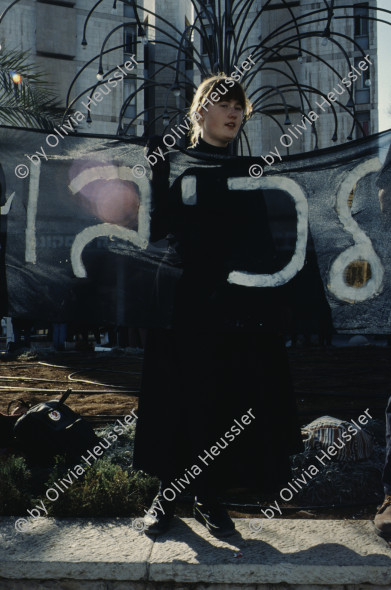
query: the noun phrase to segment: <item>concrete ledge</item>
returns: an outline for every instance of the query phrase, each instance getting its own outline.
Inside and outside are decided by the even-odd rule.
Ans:
[[[218,540],[208,533],[204,527],[191,518],[178,519],[168,534],[153,540],[131,529],[131,519],[50,519],[42,517],[29,522],[26,532],[19,533],[14,529],[17,518],[1,517],[0,522],[0,589],[31,590],[41,589],[70,590],[143,590],[180,588],[226,590],[270,590],[274,588],[301,590],[355,590],[391,588],[391,550],[388,543],[375,535],[372,522],[366,521],[296,520],[275,519],[265,520],[261,532],[250,532],[247,519],[235,519],[237,533],[226,540]]]

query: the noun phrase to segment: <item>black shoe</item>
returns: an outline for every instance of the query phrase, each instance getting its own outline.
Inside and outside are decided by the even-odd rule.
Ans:
[[[155,498],[150,508],[144,518],[144,522],[145,526],[144,531],[145,534],[158,535],[165,533],[169,528],[172,522],[174,516],[175,506],[175,502],[166,500],[160,491]]]
[[[209,532],[217,537],[225,537],[234,534],[235,530],[235,526],[232,520],[229,516],[225,508],[220,505],[216,500],[204,500],[196,497],[193,509],[194,518],[208,529]]]

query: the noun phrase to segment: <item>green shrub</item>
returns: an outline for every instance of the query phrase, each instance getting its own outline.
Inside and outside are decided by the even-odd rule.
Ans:
[[[58,464],[47,482],[47,489],[51,489],[58,493],[58,499],[56,493],[49,492],[49,498],[42,498],[50,516],[70,516],[75,517],[104,516],[131,516],[143,513],[143,508],[152,498],[157,488],[157,481],[150,477],[137,472],[129,472],[114,464],[108,458],[102,458],[87,468],[84,474],[72,482],[62,494],[55,486],[56,482],[60,488],[65,487],[62,478],[64,474],[64,468],[62,464]]]
[[[102,516],[130,516],[143,515],[143,507],[148,507],[158,488],[158,480],[143,473],[131,470],[135,432],[133,428],[123,434],[104,451],[104,455],[89,467],[81,459],[80,464],[86,472],[76,479],[71,477],[72,482],[64,484],[63,479],[69,472],[63,461],[59,457],[54,469],[51,473],[45,487],[44,495],[38,498],[43,500],[50,516],[71,516],[75,517]],[[96,431],[97,437],[105,437],[113,427],[107,426]],[[49,496],[54,497],[53,501],[44,496],[49,488],[53,488],[55,492],[49,492]],[[69,487],[63,493],[54,486],[56,482],[60,488]],[[59,495],[56,500],[56,489]]]
[[[118,437],[104,453],[104,455],[89,467],[82,459],[78,462],[86,472],[71,478],[69,473],[73,466],[68,469],[63,458],[57,457],[53,468],[36,468],[28,469],[24,458],[12,456],[3,459],[0,463],[0,515],[15,515],[26,514],[27,509],[33,508],[42,501],[50,516],[89,517],[122,516],[143,516],[143,509],[149,506],[158,488],[158,480],[141,472],[134,471],[131,466],[132,462],[135,430],[133,428]],[[96,431],[98,436],[105,437],[113,427],[109,426]],[[46,495],[50,487],[55,490]]]
[[[3,458],[0,462],[0,514],[4,516],[9,515],[19,515],[25,513],[27,509],[31,507],[31,473],[28,469],[24,458],[11,455]]]

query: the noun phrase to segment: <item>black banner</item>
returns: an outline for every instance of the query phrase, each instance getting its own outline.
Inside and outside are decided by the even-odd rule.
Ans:
[[[170,325],[175,280],[181,275],[180,259],[167,248],[166,240],[150,243],[150,213],[152,200],[149,164],[140,142],[79,136],[64,137],[40,132],[1,128],[0,140],[2,148],[1,209],[1,292],[2,314],[42,321],[129,325],[133,326]],[[218,158],[189,151],[170,150],[170,191],[178,194],[187,208],[210,207],[217,211],[225,206],[238,207],[238,229],[230,239],[243,239],[243,199],[262,194],[277,250],[278,266],[273,272],[265,272],[265,266],[258,268],[250,251],[247,266],[229,268],[228,281],[251,289],[295,287],[291,295],[292,306],[303,310],[325,294],[332,313],[333,326],[339,331],[349,333],[391,333],[391,298],[389,218],[380,208],[377,181],[391,141],[391,131],[333,148],[296,156]],[[216,196],[213,202],[204,203],[202,187],[207,182]],[[156,274],[159,270],[164,279],[156,293]],[[256,231],[256,219],[251,219],[250,231]],[[322,282],[314,278],[319,269]]]

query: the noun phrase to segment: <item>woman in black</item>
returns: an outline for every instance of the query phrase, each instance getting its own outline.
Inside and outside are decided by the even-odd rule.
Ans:
[[[221,167],[204,168],[197,176],[197,202],[190,205],[182,202],[180,177],[168,191],[168,180],[162,175],[153,179],[154,203],[151,225],[155,240],[170,234],[170,243],[182,263],[182,274],[176,286],[172,330],[150,330],[147,339],[135,445],[134,466],[161,478],[160,490],[145,518],[148,533],[158,534],[167,530],[174,514],[175,501],[180,494],[191,491],[195,494],[194,517],[216,535],[224,536],[234,532],[234,524],[218,500],[223,490],[230,488],[250,488],[267,492],[278,492],[290,478],[289,455],[301,451],[302,447],[284,342],[278,326],[282,312],[279,295],[274,288],[242,287],[228,282],[229,273],[234,270],[271,274],[276,271],[275,251],[264,201],[259,191],[228,191],[224,179],[232,171],[233,161],[227,159],[229,146],[252,109],[241,85],[223,74],[206,79],[196,92],[190,112],[193,125],[191,140],[194,157],[204,154],[216,157]]]

